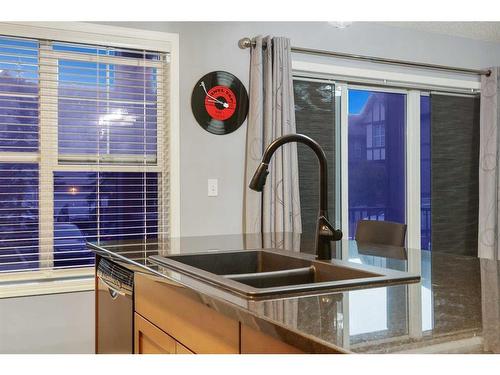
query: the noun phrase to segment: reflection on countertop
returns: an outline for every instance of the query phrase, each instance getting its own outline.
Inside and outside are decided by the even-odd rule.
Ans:
[[[344,241],[337,243],[337,254],[348,254],[348,261],[421,274],[421,283],[374,288],[263,301],[250,301],[242,300],[190,278],[149,262],[147,258],[151,255],[168,255],[198,252],[252,249],[288,249],[301,248],[300,252],[312,254],[314,247],[302,240],[300,235],[283,233],[271,236],[254,234],[175,238],[162,241],[154,240],[94,244],[93,250],[100,255],[141,272],[149,272],[186,286],[207,304],[227,315],[236,317],[255,328],[273,332],[276,336],[291,335],[296,340],[308,340],[353,352],[370,353],[500,353],[500,261],[442,253],[357,243],[353,241]]]

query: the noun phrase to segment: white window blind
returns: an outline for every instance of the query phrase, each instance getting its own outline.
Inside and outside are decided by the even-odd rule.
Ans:
[[[8,37],[0,37],[0,276],[14,272],[78,268],[94,265],[94,256],[86,247],[86,242],[139,242],[168,235],[169,178],[168,161],[168,54],[156,52]]]

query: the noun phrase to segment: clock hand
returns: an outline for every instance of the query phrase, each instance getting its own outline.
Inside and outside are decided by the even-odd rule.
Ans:
[[[208,97],[212,99],[216,102],[223,105],[224,108],[228,108],[229,106],[229,104],[221,101],[208,94],[208,93],[205,86],[204,82],[202,81],[200,85],[203,89],[205,93]]]
[[[222,105],[226,108],[229,108],[230,104],[229,106],[229,103],[225,103],[217,100],[213,100],[209,99],[207,101],[211,103],[217,103],[224,104]]]

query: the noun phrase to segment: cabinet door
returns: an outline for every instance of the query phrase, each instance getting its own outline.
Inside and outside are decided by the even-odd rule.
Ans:
[[[176,354],[176,341],[171,337],[135,312],[134,317],[135,324],[134,335],[134,354]]]
[[[190,350],[180,343],[178,342],[176,342],[176,354],[195,354]]]

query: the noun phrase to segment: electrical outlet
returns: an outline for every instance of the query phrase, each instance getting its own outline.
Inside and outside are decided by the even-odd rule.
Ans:
[[[213,197],[218,196],[218,180],[216,179],[208,179],[208,195],[209,197]]]

